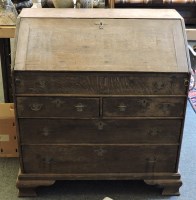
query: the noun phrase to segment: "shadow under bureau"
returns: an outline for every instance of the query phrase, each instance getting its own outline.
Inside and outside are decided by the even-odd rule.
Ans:
[[[20,154],[20,170],[17,182],[20,196],[36,196],[35,187],[52,185],[56,180],[142,180],[151,185],[159,185],[163,187],[163,195],[178,195],[181,182],[178,167],[189,81],[189,65],[184,27],[182,18],[173,10],[114,10],[100,9],[96,10],[48,9],[24,9],[18,19],[16,56],[13,72],[14,92]]]

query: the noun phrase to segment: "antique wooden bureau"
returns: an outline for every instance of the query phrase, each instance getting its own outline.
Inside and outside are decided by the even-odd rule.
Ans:
[[[56,180],[144,180],[147,184],[163,186],[163,195],[178,195],[181,182],[178,167],[189,81],[189,62],[183,20],[174,10],[134,10],[102,9],[98,10],[56,9],[24,9],[18,20],[16,53],[13,76],[15,95],[15,102],[20,152],[20,163],[21,169],[18,176],[17,185],[19,196],[36,196],[35,187],[52,185]]]

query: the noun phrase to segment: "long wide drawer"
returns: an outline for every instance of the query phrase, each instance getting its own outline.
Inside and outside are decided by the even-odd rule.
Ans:
[[[123,97],[125,98],[104,98],[103,101],[103,116],[106,117],[158,117],[183,117],[186,98],[180,97],[148,97],[133,97],[129,98]]]
[[[16,98],[17,106],[18,117],[67,117],[71,118],[72,117],[76,118],[97,117],[99,116],[99,99],[97,98],[77,98],[57,97],[20,97]]]
[[[31,145],[29,146],[22,146],[22,153],[24,168],[24,173],[52,173],[56,174],[63,173],[128,173],[140,173],[140,172],[144,173],[153,172],[175,172],[176,158],[177,154],[178,146],[172,145],[163,146],[155,145],[152,146],[148,145],[141,146],[133,145],[57,145],[59,146],[51,145]]]
[[[20,142],[23,144],[83,144],[91,143],[96,144],[137,144],[135,143],[144,144],[175,144],[179,143],[182,121],[180,120],[145,120],[147,119],[133,120],[126,119],[120,120],[87,120],[83,119],[79,120],[57,119],[19,119],[20,135]]]
[[[23,72],[15,72],[15,90],[16,94],[69,94],[110,95],[177,95],[186,95],[188,88],[188,74],[184,73],[149,73],[133,72],[129,73],[117,72],[119,73],[112,72],[108,73],[104,72],[89,73],[81,72],[28,72]]]

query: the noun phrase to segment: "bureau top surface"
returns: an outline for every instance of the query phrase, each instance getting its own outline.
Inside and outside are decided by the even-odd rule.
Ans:
[[[71,9],[64,9],[60,8],[52,9],[44,9],[44,10],[40,8],[36,9],[36,11],[31,9],[26,9],[24,8],[21,13],[20,16],[22,18],[80,18],[131,18],[154,18],[175,19],[181,19],[182,17],[173,9],[122,9]]]
[[[115,9],[24,9],[20,15],[17,25],[17,42],[14,69],[19,70],[64,71],[133,71],[156,72],[187,72],[189,64],[187,50],[187,44],[183,21],[179,14],[175,10]]]

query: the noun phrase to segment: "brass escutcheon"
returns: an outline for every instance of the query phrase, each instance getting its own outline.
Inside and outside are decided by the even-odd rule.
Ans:
[[[57,106],[56,107],[60,108],[58,107],[62,107],[60,106],[64,104],[64,101],[63,101],[59,99],[55,99],[55,100],[51,102],[53,103]]]
[[[97,123],[98,129],[99,130],[103,130],[105,123],[104,123],[101,121]]]

